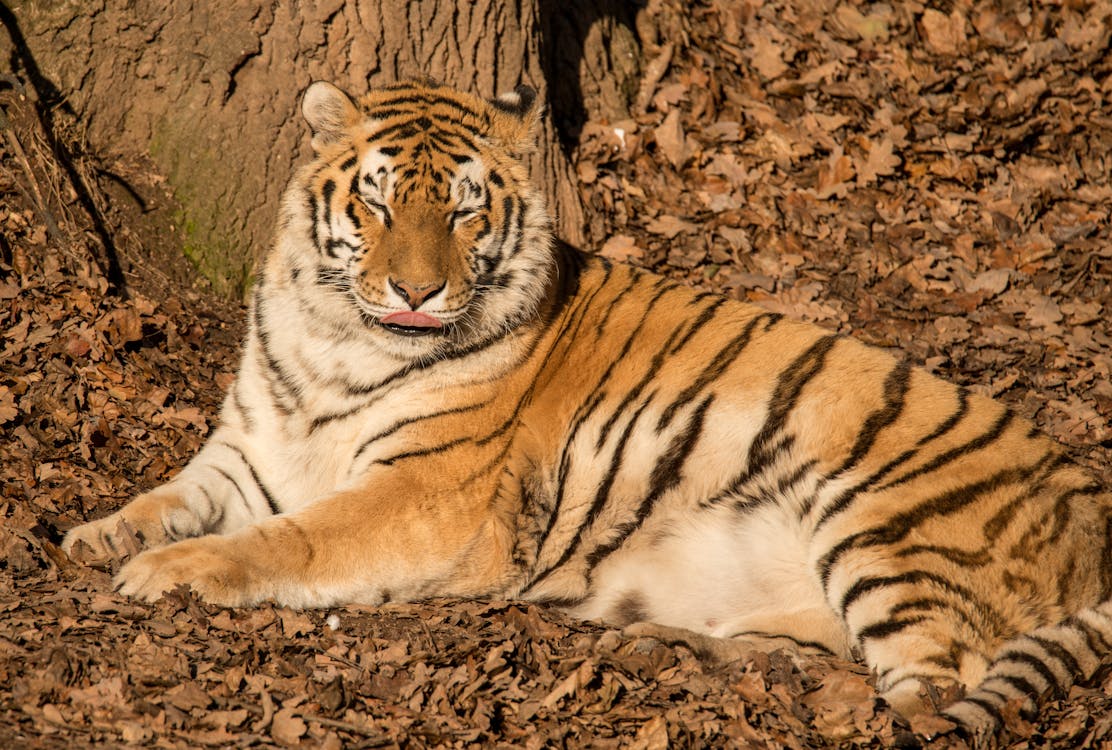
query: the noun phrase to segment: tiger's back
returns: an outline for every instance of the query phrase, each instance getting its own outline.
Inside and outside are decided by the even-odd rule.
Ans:
[[[490,103],[428,83],[407,83],[374,92],[356,103],[327,83],[311,86],[303,105],[318,156],[292,180],[276,245],[259,277],[243,359],[215,435],[174,481],[140,497],[118,514],[72,531],[65,543],[111,552],[125,520],[153,547],[125,565],[118,578],[123,591],[149,599],[182,582],[210,601],[241,606],[269,598],[298,607],[443,595],[521,597],[542,601],[724,658],[783,644],[861,658],[877,671],[878,688],[904,714],[932,709],[920,700],[920,681],[973,690],[949,715],[971,726],[992,725],[1010,697],[1025,701],[1091,673],[1112,642],[1111,496],[1054,444],[1002,405],[942,381],[880,349],[553,243],[542,201],[517,160],[539,115],[528,91]]]

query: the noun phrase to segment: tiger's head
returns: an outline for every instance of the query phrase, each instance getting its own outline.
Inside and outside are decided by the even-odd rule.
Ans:
[[[408,361],[429,360],[494,339],[534,316],[553,273],[550,221],[541,195],[530,183],[518,155],[531,148],[540,113],[534,91],[525,87],[491,102],[428,82],[408,82],[377,89],[356,101],[332,84],[317,81],[304,94],[302,111],[311,129],[315,160],[300,171],[287,194],[278,245],[285,269],[283,283],[293,284],[307,303],[333,327],[352,335],[369,336],[384,352]]]

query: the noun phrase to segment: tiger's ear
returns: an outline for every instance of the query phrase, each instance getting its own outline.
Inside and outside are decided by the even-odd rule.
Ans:
[[[359,110],[347,94],[335,85],[322,81],[318,81],[311,84],[304,93],[302,103],[302,112],[312,131],[312,147],[317,153],[323,147],[340,139],[348,128],[357,123],[361,117]]]
[[[527,85],[520,85],[512,92],[503,94],[490,102],[493,112],[490,136],[513,153],[525,153],[530,151],[536,146],[536,134],[544,109],[543,103],[539,99],[535,90]]]

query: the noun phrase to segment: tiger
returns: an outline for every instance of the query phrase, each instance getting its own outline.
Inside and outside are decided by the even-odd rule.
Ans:
[[[556,239],[546,203],[525,169],[544,108],[528,86],[489,100],[422,79],[377,87],[357,99],[323,80],[309,85],[301,100],[313,158],[295,172],[284,194],[274,244],[257,271],[239,367],[211,436],[179,474],[107,516],[70,529],[62,548],[77,559],[122,558],[135,538],[144,548],[123,562],[113,582],[121,593],[149,602],[185,583],[205,603],[242,608],[268,601],[299,609],[451,597],[533,601],[723,661],[776,647],[858,660],[873,670],[879,695],[901,716],[940,715],[961,728],[994,731],[1011,701],[1034,713],[1040,698],[1091,676],[1112,649],[1112,493],[1009,407],[932,375],[891,351],[578,249]],[[937,695],[963,696],[936,706]]]

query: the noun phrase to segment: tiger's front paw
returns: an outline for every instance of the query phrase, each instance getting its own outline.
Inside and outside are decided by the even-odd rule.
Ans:
[[[206,602],[226,606],[244,606],[256,603],[264,598],[257,590],[253,577],[243,563],[237,560],[226,537],[208,536],[178,542],[162,548],[141,553],[123,566],[114,581],[117,590],[124,594],[149,602],[155,601],[181,584],[188,584],[196,595]]]
[[[140,549],[160,547],[178,538],[197,534],[202,532],[198,519],[186,506],[178,492],[167,485],[153,491],[140,495],[119,511],[107,517],[89,522],[70,530],[63,539],[62,548],[67,555],[79,561],[94,564],[136,555]]]
[[[141,541],[133,527],[125,520],[120,512],[110,516],[83,524],[70,530],[62,541],[62,550],[74,560],[88,564],[97,565],[134,554],[141,548]]]

